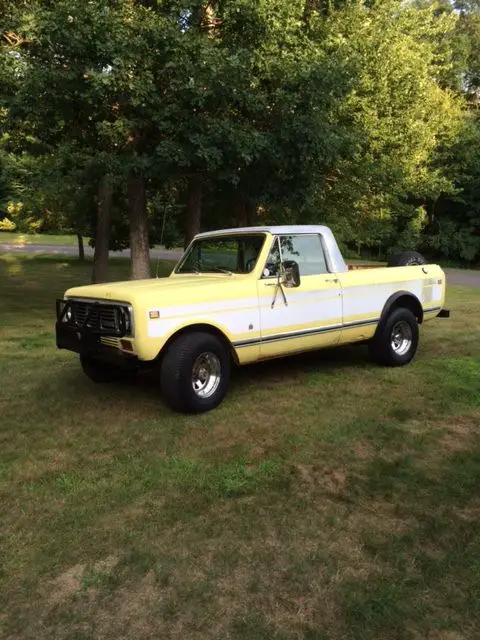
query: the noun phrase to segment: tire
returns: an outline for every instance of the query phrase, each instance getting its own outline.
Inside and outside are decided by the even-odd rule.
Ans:
[[[388,267],[410,266],[417,265],[422,265],[427,263],[426,259],[419,253],[415,251],[405,251],[394,255],[389,258],[387,264]]]
[[[120,381],[126,379],[126,373],[119,368],[90,356],[80,355],[80,361],[82,369],[86,376],[95,383],[110,383]]]
[[[419,328],[415,315],[408,309],[401,307],[392,311],[385,320],[381,322],[374,337],[369,344],[369,349],[372,359],[379,364],[392,367],[403,366],[409,363],[413,358],[417,350],[419,339]]]
[[[169,346],[161,362],[160,377],[161,387],[165,401],[173,410],[183,413],[200,413],[208,411],[218,406],[224,398],[229,384],[231,364],[229,351],[223,341],[214,335],[204,332],[192,332],[181,335]]]

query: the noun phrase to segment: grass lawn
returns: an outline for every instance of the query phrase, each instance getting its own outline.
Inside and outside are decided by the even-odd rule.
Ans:
[[[369,363],[365,347],[346,348],[241,369],[234,377],[228,398],[218,410],[195,418],[172,414],[163,404],[154,377],[132,386],[96,386],[82,375],[76,356],[54,349],[54,300],[70,285],[88,281],[91,267],[67,260],[4,256],[0,261],[0,637],[12,639],[145,639],[466,640],[480,637],[480,290],[452,287],[447,295],[452,319],[434,321],[421,329],[421,347],[414,363],[402,369],[383,369]],[[128,275],[127,261],[111,263],[115,279]]]
[[[26,234],[11,232],[0,232],[0,244],[17,244],[21,245],[30,244],[53,245],[78,246],[77,236],[71,235],[32,234]],[[88,238],[85,238],[85,244],[88,244]]]
[[[70,246],[78,248],[78,244],[77,237],[73,235],[34,234],[26,234],[10,232],[0,232],[0,245],[4,244],[9,245],[36,245],[59,246]],[[84,245],[87,252],[90,250],[88,237],[84,237]],[[155,245],[155,249],[165,249],[164,245]],[[183,251],[182,247],[171,249],[175,251]]]

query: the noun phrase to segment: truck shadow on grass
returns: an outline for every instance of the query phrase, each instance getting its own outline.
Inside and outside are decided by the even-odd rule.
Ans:
[[[322,372],[326,375],[334,371],[343,370],[347,371],[353,368],[375,367],[369,359],[367,348],[363,346],[340,347],[293,355],[235,368],[232,377],[232,387],[241,387],[243,384],[258,380],[265,382],[283,380],[290,378],[295,379],[309,373]]]
[[[241,400],[253,388],[271,389],[285,387],[286,393],[292,385],[309,384],[312,374],[327,379],[334,375],[351,375],[353,371],[376,367],[369,360],[368,352],[365,346],[352,346],[321,350],[322,352],[309,352],[239,367],[232,367],[230,386],[226,398]],[[158,418],[158,404],[163,405],[158,373],[153,370],[141,371],[136,378],[106,385],[97,385],[86,380],[79,367],[62,373],[63,383],[70,387],[78,388],[80,380],[85,389],[95,395],[106,392],[113,397],[128,392],[130,403],[141,403],[144,410],[151,404]]]
[[[362,369],[376,367],[369,359],[367,348],[363,346],[350,347],[352,346],[328,349],[289,356],[242,366],[233,366],[231,374],[230,388],[227,393],[227,398],[232,394],[241,393],[253,385],[261,385],[269,388],[282,384],[287,385],[291,382],[300,382],[314,372],[329,377],[333,372],[340,373],[344,370],[347,375],[354,369],[360,370]],[[158,378],[154,371],[146,370],[139,375],[135,383],[123,383],[114,385],[119,387],[127,385],[136,387],[140,393],[144,392],[149,395],[158,393],[160,388]]]

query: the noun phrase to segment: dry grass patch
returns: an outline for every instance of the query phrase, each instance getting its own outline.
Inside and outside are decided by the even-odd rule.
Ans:
[[[470,415],[450,417],[439,423],[439,428],[443,430],[444,434],[441,439],[442,449],[448,451],[458,451],[467,450],[470,446],[480,443],[480,412],[476,412]]]

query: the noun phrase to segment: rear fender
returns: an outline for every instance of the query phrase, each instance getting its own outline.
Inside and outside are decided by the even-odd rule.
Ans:
[[[422,305],[419,299],[413,294],[407,291],[398,291],[391,295],[387,300],[384,306],[379,323],[377,327],[376,334],[380,331],[389,315],[394,309],[401,308],[408,308],[415,316],[420,325],[423,321],[423,316],[424,314]]]

